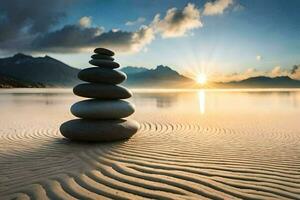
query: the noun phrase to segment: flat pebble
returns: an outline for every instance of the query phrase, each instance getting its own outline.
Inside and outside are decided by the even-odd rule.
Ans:
[[[97,83],[82,83],[84,84],[80,84],[73,88],[73,90],[74,94],[78,96],[90,98],[105,99],[125,99],[129,98],[133,95],[132,94],[129,90],[124,87],[116,85],[105,84]]]
[[[134,113],[135,109],[133,105],[129,102],[122,100],[106,100],[91,99],[87,100],[84,100],[76,103],[71,106],[71,113],[75,116],[80,118],[89,119],[118,119],[127,117]]]
[[[109,60],[113,61],[115,59],[113,57],[101,54],[95,54],[91,56],[91,58],[96,59],[100,59]]]
[[[139,129],[139,125],[136,121],[132,120],[126,120],[122,119],[114,120],[95,120],[79,119],[75,119],[66,122],[61,125],[60,130],[61,134],[65,137],[69,139],[77,141],[98,142],[109,142],[121,140],[128,139],[134,135]]]
[[[78,78],[83,81],[96,83],[100,83],[117,84],[121,83],[126,80],[127,77],[126,74],[120,71],[105,68],[97,67],[90,67],[92,68],[88,68],[81,70],[78,74]]]
[[[110,56],[114,56],[115,53],[112,51],[108,49],[104,48],[96,48],[95,50],[94,48],[94,53],[107,55]]]
[[[107,68],[119,68],[120,66],[119,64],[113,61],[106,60],[100,59],[93,59],[89,61],[89,63],[95,66]]]

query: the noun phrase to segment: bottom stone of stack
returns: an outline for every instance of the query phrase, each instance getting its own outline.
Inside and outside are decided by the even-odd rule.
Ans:
[[[61,125],[60,130],[63,136],[69,139],[78,141],[101,142],[108,142],[120,140],[128,139],[134,135],[137,131],[139,129],[139,125],[136,121],[132,120],[119,119],[117,120],[97,120],[79,119],[75,119],[66,122]]]

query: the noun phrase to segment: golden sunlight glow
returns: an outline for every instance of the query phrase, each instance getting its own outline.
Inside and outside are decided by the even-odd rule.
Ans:
[[[197,92],[198,96],[199,105],[200,113],[203,114],[205,113],[205,92],[204,90],[200,90]]]
[[[202,85],[206,83],[207,79],[207,78],[205,74],[198,74],[196,79],[197,83],[202,84]]]

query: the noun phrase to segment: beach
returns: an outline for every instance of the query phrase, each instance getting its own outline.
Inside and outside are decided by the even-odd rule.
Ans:
[[[300,199],[300,90],[279,89],[265,90],[133,90],[133,98],[128,101],[136,105],[136,111],[130,118],[139,122],[141,129],[129,140],[110,143],[82,143],[69,141],[60,134],[59,127],[61,123],[73,118],[69,110],[70,106],[81,98],[77,97],[68,89],[8,89],[0,91],[0,199],[200,199]]]

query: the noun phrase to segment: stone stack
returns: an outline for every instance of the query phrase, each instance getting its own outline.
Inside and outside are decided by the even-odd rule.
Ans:
[[[124,119],[134,113],[135,109],[132,104],[124,100],[131,97],[132,93],[124,87],[117,85],[123,82],[127,78],[125,73],[113,69],[119,68],[119,64],[115,62],[113,56],[115,52],[102,48],[96,48],[94,51],[95,53],[89,63],[95,66],[90,68],[84,69],[79,72],[78,77],[81,80],[87,82],[76,86],[73,90],[74,94],[78,96],[85,97],[91,99],[80,101],[71,106],[71,113],[81,119],[76,119],[65,122],[61,125],[60,130],[63,136],[72,140],[85,141],[96,141],[100,142],[127,139],[137,132],[139,125],[138,123],[132,120]]]

